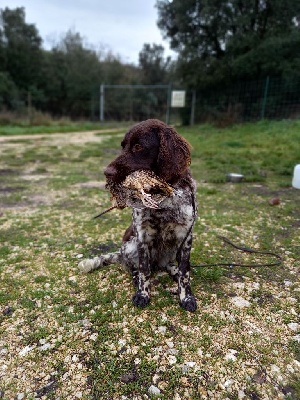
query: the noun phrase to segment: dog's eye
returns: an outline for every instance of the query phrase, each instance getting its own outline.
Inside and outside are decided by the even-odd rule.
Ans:
[[[138,152],[142,150],[144,148],[139,144],[135,144],[132,149],[133,152]]]

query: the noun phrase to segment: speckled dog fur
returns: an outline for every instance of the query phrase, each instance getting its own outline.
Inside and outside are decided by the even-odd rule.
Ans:
[[[192,242],[192,230],[197,213],[197,206],[195,198],[195,183],[191,176],[189,168],[190,162],[190,146],[174,129],[160,121],[150,119],[136,125],[128,131],[122,143],[122,152],[116,159],[109,164],[105,171],[107,179],[116,183],[122,183],[128,175],[137,170],[150,170],[163,179],[174,188],[173,194],[160,203],[159,209],[146,208],[142,203],[136,207],[132,207],[132,224],[125,233],[120,251],[80,262],[79,267],[85,272],[110,264],[121,263],[132,275],[136,291],[132,298],[133,303],[140,308],[146,306],[150,300],[150,277],[153,270],[162,269],[168,271],[171,276],[178,284],[179,304],[188,311],[196,311],[197,304],[190,285],[190,254]]]

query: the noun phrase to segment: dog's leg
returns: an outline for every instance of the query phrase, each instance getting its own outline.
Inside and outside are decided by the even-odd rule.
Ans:
[[[180,305],[186,310],[192,312],[196,311],[197,307],[196,299],[192,293],[190,282],[190,254],[192,242],[192,234],[190,233],[179,251],[177,255],[178,267],[178,290]]]
[[[129,234],[123,238],[130,236],[129,240],[123,242],[121,250],[123,261],[132,274],[133,281],[136,291],[132,298],[133,304],[138,307],[144,307],[150,302],[150,259],[149,246],[153,245],[153,238],[156,232],[152,229],[150,224],[142,227],[144,219],[143,216],[143,211],[134,208],[133,215],[134,225],[127,230]]]
[[[134,305],[140,307],[145,307],[150,301],[150,273],[151,275],[150,266],[150,257],[149,253],[148,246],[143,243],[138,244],[138,249],[139,261],[138,268],[136,276],[137,290],[135,294],[132,299]]]
[[[81,271],[85,273],[87,273],[99,268],[112,264],[122,263],[121,262],[121,255],[120,251],[116,252],[98,256],[91,259],[85,259],[80,262],[78,266]]]
[[[123,242],[121,248],[121,252],[122,264],[125,269],[132,275],[133,282],[135,287],[138,287],[138,267],[139,261],[137,245],[137,241],[135,237],[130,235],[130,239],[126,240],[126,242],[123,238]]]

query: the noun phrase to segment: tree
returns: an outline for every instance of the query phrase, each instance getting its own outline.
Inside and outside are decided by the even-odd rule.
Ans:
[[[13,10],[6,8],[0,11],[0,42],[1,50],[0,57],[2,57],[3,63],[1,69],[9,74],[11,78],[18,88],[27,91],[30,87],[36,85],[40,77],[40,70],[42,62],[42,54],[41,45],[42,41],[34,24],[25,23],[25,12],[24,8],[17,8]]]
[[[44,109],[50,111],[55,115],[69,115],[74,118],[89,117],[95,118],[99,108],[99,89],[101,83],[111,84],[124,83],[128,80],[128,75],[129,67],[122,64],[118,57],[113,55],[110,51],[106,52],[102,49],[101,52],[95,50],[91,45],[87,44],[82,36],[77,32],[69,30],[53,48],[50,52],[45,52],[45,57],[44,74],[47,78],[44,83],[44,88],[47,99]],[[124,100],[122,95],[121,99],[112,100],[115,105],[114,109],[115,117],[120,119],[119,112],[121,111],[120,102]]]
[[[237,78],[257,78],[270,74],[279,74],[283,73],[282,59],[288,54],[288,62],[299,64],[298,50],[300,42],[299,20],[300,10],[300,1],[288,0],[284,2],[280,0],[232,0],[228,1],[218,0],[172,0],[158,0],[157,5],[159,16],[158,25],[166,37],[170,39],[171,48],[179,53],[179,70],[189,85],[201,87],[230,83]],[[289,42],[289,50],[285,49]]]
[[[18,106],[19,94],[18,89],[7,72],[4,72],[0,71],[0,109],[3,107],[11,109],[15,109],[19,107]]]
[[[146,42],[139,54],[139,65],[142,71],[142,80],[144,84],[158,84],[165,83],[168,79],[168,72],[170,65],[171,61],[171,57],[164,58],[164,47],[160,45],[155,44],[151,45]]]
[[[102,69],[96,52],[88,47],[79,33],[69,30],[61,39],[59,43],[55,44],[51,51],[45,53],[45,60],[43,68],[43,72],[46,78],[43,85],[47,100],[46,104],[42,107],[56,115],[69,115],[75,118],[90,116],[93,111],[93,92],[97,86],[102,73]]]
[[[172,66],[171,57],[164,57],[164,48],[162,45],[145,43],[139,54],[139,65],[141,72],[141,82],[146,85],[152,85],[163,84],[165,85],[171,82],[172,77],[171,76]],[[155,88],[152,89],[139,91],[135,96],[141,106],[138,118],[141,119],[149,118],[154,115],[158,115],[160,118],[164,118],[163,114],[166,112],[167,100],[168,91],[164,88],[161,89]]]

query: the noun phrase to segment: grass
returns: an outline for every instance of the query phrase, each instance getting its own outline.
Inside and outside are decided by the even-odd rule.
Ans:
[[[12,129],[0,147],[0,281],[0,398],[8,399],[23,395],[28,400],[44,394],[44,398],[77,399],[150,399],[149,387],[154,384],[160,391],[159,399],[200,399],[277,398],[296,399],[300,397],[299,330],[288,327],[299,322],[299,262],[300,192],[291,188],[293,167],[299,162],[300,121],[262,122],[255,124],[238,125],[222,130],[208,125],[177,129],[192,145],[192,171],[198,186],[199,215],[194,232],[192,264],[227,262],[260,263],[274,261],[272,257],[241,253],[224,244],[216,235],[224,235],[235,243],[281,254],[283,265],[270,268],[213,267],[194,268],[192,285],[200,307],[194,315],[180,309],[173,293],[174,285],[167,275],[155,275],[150,306],[142,310],[133,307],[130,300],[133,290],[130,278],[118,265],[85,275],[78,273],[77,264],[81,258],[118,248],[123,232],[130,222],[130,210],[116,210],[95,221],[91,218],[109,205],[109,194],[94,184],[104,180],[102,169],[117,154],[120,147],[120,129],[116,135],[99,134],[96,141],[75,142],[71,133],[66,141],[56,135],[37,140],[14,138]],[[239,184],[226,183],[226,173],[244,173],[245,181]],[[233,303],[240,296],[250,304],[242,309]],[[280,204],[272,207],[268,202],[275,197],[280,198]],[[36,132],[42,132],[43,127],[38,127]]]
[[[124,128],[124,123],[111,122],[107,123],[93,122],[72,122],[68,120],[57,122],[53,121],[44,125],[40,125],[36,126],[25,123],[0,125],[0,135],[9,136],[19,135],[38,134],[44,134],[76,132],[90,131],[92,130],[101,132],[107,130],[118,130]]]
[[[251,124],[237,125],[232,128],[220,129],[214,129],[210,126],[201,126],[201,135],[198,127],[187,130],[186,136],[193,145],[194,153],[193,164],[194,168],[200,179],[206,179],[205,173],[210,182],[225,182],[225,172],[234,172],[244,174],[247,182],[263,182],[267,177],[269,184],[274,177],[278,187],[278,179],[281,186],[286,184],[286,176],[290,177],[293,166],[299,162],[299,153],[296,144],[299,136],[298,131],[300,127],[299,121],[282,121],[275,123],[270,123],[267,121],[260,122],[255,125]]]

